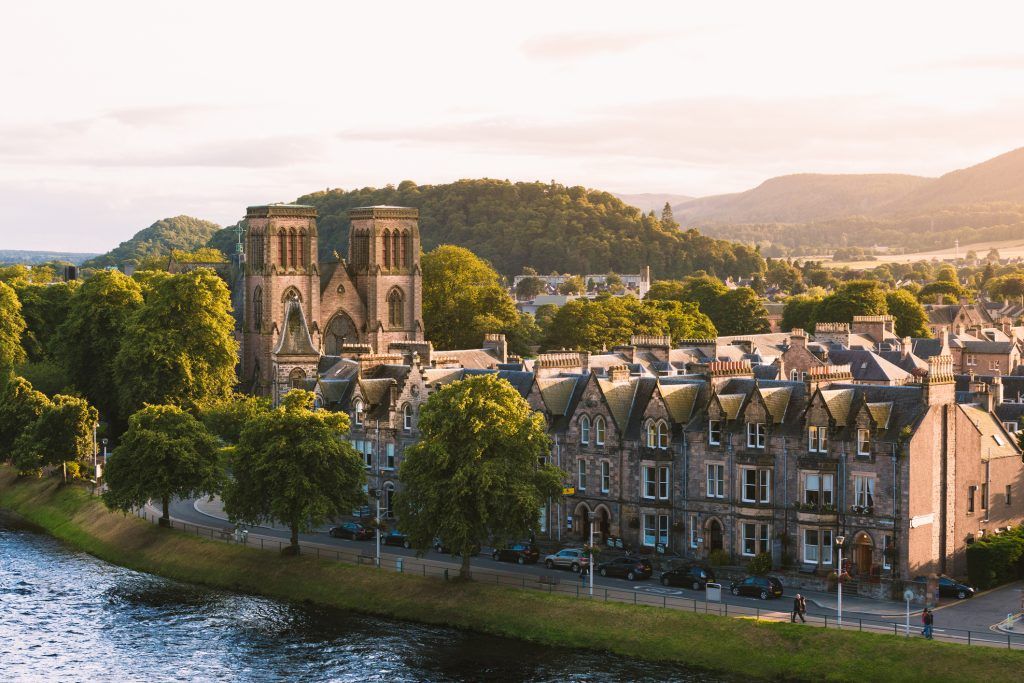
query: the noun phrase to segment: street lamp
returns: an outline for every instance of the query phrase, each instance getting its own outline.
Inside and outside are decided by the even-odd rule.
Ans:
[[[838,599],[837,603],[838,611],[838,628],[842,629],[842,591],[843,557],[842,553],[845,536],[836,536],[835,541],[838,548],[838,564],[837,583]]]
[[[375,543],[376,547],[375,562],[377,568],[381,567],[381,531],[380,506],[381,490],[378,488],[369,489],[369,492],[376,500],[375,532]]]
[[[588,510],[587,514],[589,523],[590,539],[589,581],[589,594],[592,598],[594,589],[594,520],[591,513]]]

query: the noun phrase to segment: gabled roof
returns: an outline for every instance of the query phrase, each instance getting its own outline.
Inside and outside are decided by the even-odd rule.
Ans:
[[[880,429],[887,429],[892,411],[892,402],[880,402],[876,403],[867,403],[866,406],[876,425]]]
[[[981,436],[981,461],[997,458],[1008,457],[1020,457],[1020,452],[1013,437],[1007,433],[997,418],[986,410],[975,405],[966,405],[960,404],[959,407],[975,426]]]
[[[860,349],[844,349],[834,345],[830,350],[829,359],[833,364],[850,364],[853,376],[857,381],[868,382],[898,382],[911,380],[912,374],[898,367],[872,351]]]
[[[820,391],[829,413],[838,426],[846,426],[850,413],[854,396],[854,389],[829,389]]]
[[[314,356],[319,357],[319,353],[313,345],[300,303],[296,298],[292,298],[287,301],[284,326],[276,348],[273,353],[280,356]]]
[[[614,382],[604,379],[597,379],[598,386],[608,406],[614,420],[619,429],[624,433],[628,424],[631,409],[637,385],[637,379],[634,378],[627,382]]]
[[[723,410],[728,420],[735,420],[746,397],[746,394],[717,394],[716,397]]]
[[[785,417],[792,393],[792,387],[784,386],[783,387],[761,388],[759,390],[768,411],[775,423],[782,423]]]
[[[564,377],[543,377],[536,379],[541,398],[548,412],[554,415],[565,415],[572,393],[577,381],[577,376],[568,376]]]
[[[694,382],[680,383],[667,383],[663,381],[658,383],[660,393],[673,422],[683,424],[687,423],[691,419],[700,385]]]
[[[635,440],[641,437],[643,420],[648,407],[657,389],[657,380],[653,377],[641,377],[636,380],[636,387],[624,436],[627,439]]]

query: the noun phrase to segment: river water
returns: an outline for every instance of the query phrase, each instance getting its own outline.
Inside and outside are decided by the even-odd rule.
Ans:
[[[0,516],[0,680],[5,681],[270,681],[662,681],[719,681],[723,678],[670,665],[649,664],[606,654],[544,647],[451,629],[387,620],[188,585],[110,565]]]

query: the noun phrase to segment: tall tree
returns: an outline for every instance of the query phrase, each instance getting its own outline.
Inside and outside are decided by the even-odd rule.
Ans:
[[[897,289],[887,293],[886,297],[888,312],[895,317],[895,333],[901,337],[929,337],[928,316],[918,299],[907,290]]]
[[[130,511],[142,506],[150,499],[160,500],[162,509],[161,526],[170,526],[169,505],[172,498],[216,494],[221,490],[225,477],[219,454],[217,441],[197,419],[177,406],[167,405],[148,405],[130,417],[129,426],[119,445],[109,457],[105,476],[108,489],[103,500],[110,509]]]
[[[967,294],[966,290],[958,284],[946,281],[938,280],[921,287],[917,292],[917,296],[921,301],[931,300],[936,303],[941,303],[948,298],[955,300]],[[995,278],[989,282],[989,287],[990,295],[992,292],[991,284],[997,282],[1002,278]]]
[[[673,230],[678,229],[679,225],[675,220],[672,208],[669,202],[666,201],[662,210],[661,223],[664,230]]]
[[[574,276],[568,277],[558,286],[559,293],[564,295],[583,294],[587,289],[586,284],[581,276],[575,275]]]
[[[439,349],[479,348],[485,333],[507,332],[519,324],[519,316],[511,297],[501,285],[498,275],[491,266],[467,249],[450,245],[442,245],[422,256],[423,284],[422,304],[426,337]]]
[[[545,288],[544,282],[539,277],[533,276],[529,276],[521,279],[515,288],[517,298],[523,300],[529,300],[534,298],[544,292]]]
[[[76,281],[39,284],[21,281],[14,284],[14,288],[22,305],[22,312],[26,325],[26,329],[23,335],[23,343],[29,362],[37,362],[47,359],[53,359],[56,355],[54,347],[58,337],[58,328],[68,315],[71,297],[80,284]]]
[[[1009,274],[993,278],[986,283],[986,288],[990,295],[996,298],[1005,299],[1017,300],[1024,303],[1024,274]]]
[[[222,280],[210,270],[198,269],[191,272],[153,278],[145,295],[143,304],[131,317],[115,361],[115,375],[118,383],[121,410],[132,413],[144,404],[170,404],[189,407],[207,398],[228,395],[236,381],[237,344],[233,338],[234,323],[228,289]]]
[[[780,327],[786,332],[796,328],[812,331],[816,318],[816,309],[823,298],[812,295],[802,294],[786,298]]]
[[[540,508],[560,495],[563,471],[549,464],[540,464],[550,448],[543,416],[530,410],[530,406],[510,384],[494,375],[480,375],[449,384],[433,394],[423,406],[419,422],[421,440],[407,449],[399,474],[403,487],[396,497],[396,508],[403,528],[413,546],[420,552],[427,551],[436,536],[442,538],[447,546],[462,556],[461,578],[470,578],[470,556],[475,546],[488,542],[505,542],[537,531]]]
[[[119,385],[115,377],[115,360],[125,338],[129,321],[143,304],[142,292],[138,283],[120,271],[98,271],[75,292],[70,301],[68,315],[58,334],[58,354],[75,386],[97,407],[103,420],[113,422],[118,432],[125,427],[127,414],[122,417],[118,401]]]
[[[12,460],[16,441],[37,419],[46,407],[50,405],[50,401],[46,395],[33,389],[32,385],[22,377],[13,376],[6,380],[0,395],[0,462]]]
[[[720,313],[721,323],[714,324],[721,335],[742,335],[766,333],[770,331],[770,325],[767,318],[767,312],[761,300],[750,287],[738,287],[727,292],[720,297],[716,305],[717,309]]]
[[[61,464],[66,468],[66,463],[74,461],[81,465],[89,464],[94,453],[93,429],[98,420],[97,411],[82,398],[58,394],[44,406],[38,417],[16,440],[14,448],[14,464],[21,473],[39,472],[43,467]]]
[[[21,338],[26,326],[21,313],[21,304],[14,290],[4,282],[0,282],[0,380],[6,379],[12,371],[14,366],[25,358],[25,353],[21,343]]]
[[[228,396],[219,396],[208,398],[199,403],[198,408],[199,419],[213,435],[230,444],[237,444],[242,431],[246,424],[271,408],[270,402],[268,398],[244,394],[234,393]]]
[[[815,314],[816,322],[851,322],[853,317],[859,315],[883,315],[888,312],[885,293],[879,282],[860,280],[847,282],[832,294],[824,298],[817,308]]]
[[[279,407],[259,414],[243,428],[232,458],[233,478],[225,488],[223,499],[228,518],[250,524],[274,521],[284,524],[291,530],[289,554],[299,554],[298,535],[340,515],[346,514],[367,500],[361,488],[365,478],[364,462],[349,443],[340,438],[349,430],[347,414],[312,410],[314,397],[311,391],[292,390],[284,396]]]

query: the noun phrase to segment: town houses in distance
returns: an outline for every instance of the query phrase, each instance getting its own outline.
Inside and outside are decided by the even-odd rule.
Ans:
[[[859,316],[849,323],[818,322],[815,334],[799,331],[671,342],[668,337],[634,337],[629,345],[602,350],[544,353],[531,360],[510,356],[503,335],[487,335],[476,349],[437,350],[423,336],[418,210],[384,205],[351,210],[347,257],[319,263],[315,208],[295,205],[267,205],[248,209],[240,378],[249,390],[277,398],[294,386],[314,391],[318,407],[351,414],[351,441],[365,459],[371,486],[383,490],[382,507],[389,515],[404,449],[416,440],[419,408],[436,388],[475,373],[498,373],[546,417],[552,442],[551,461],[564,470],[573,494],[540,510],[542,534],[563,542],[586,540],[592,526],[601,540],[668,549],[686,557],[706,559],[715,554],[735,565],[767,552],[775,567],[792,567],[810,586],[838,565],[835,541],[844,536],[845,557],[861,593],[887,597],[892,581],[933,573],[965,574],[967,544],[1024,521],[1024,467],[1014,431],[1024,408],[1024,378],[1012,374],[1020,362],[1020,343],[1003,329],[948,323],[935,339],[899,338],[891,316]],[[982,353],[993,373],[975,375]]]

